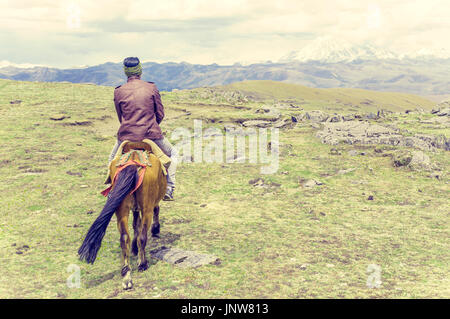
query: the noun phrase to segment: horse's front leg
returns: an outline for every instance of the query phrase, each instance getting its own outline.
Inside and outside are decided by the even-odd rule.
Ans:
[[[132,289],[133,285],[131,277],[130,256],[130,248],[131,240],[130,235],[128,229],[128,219],[132,200],[131,196],[127,196],[121,204],[117,212],[116,212],[118,228],[120,236],[120,243],[122,251],[122,266],[121,270],[122,280],[122,284],[124,289]]]

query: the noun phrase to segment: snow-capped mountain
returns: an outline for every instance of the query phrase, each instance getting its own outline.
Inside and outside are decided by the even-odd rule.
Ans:
[[[359,59],[368,60],[383,59],[394,59],[399,58],[399,55],[393,52],[384,49],[378,48],[370,44],[354,45],[344,41],[325,37],[319,38],[298,50],[292,51],[288,54],[280,59],[280,62],[288,62],[297,61],[302,62],[315,61],[319,61],[327,63],[350,62]]]
[[[449,51],[444,48],[440,48],[436,49],[432,48],[422,48],[416,52],[412,52],[404,56],[411,59],[436,59],[434,58],[443,59],[449,59],[450,57],[450,51]]]
[[[12,67],[15,68],[22,68],[24,69],[36,67],[45,67],[45,65],[32,64],[28,63],[19,64],[13,63],[9,61],[5,60],[1,60],[3,61],[0,61],[0,68]]]
[[[443,48],[437,49],[423,48],[423,49],[405,54],[401,54],[381,48],[377,47],[372,44],[366,43],[355,45],[342,40],[335,39],[327,37],[323,37],[317,39],[303,47],[297,50],[292,51],[280,59],[279,62],[283,63],[296,61],[300,62],[319,61],[325,63],[351,62],[357,60],[380,60],[395,59],[400,60],[405,58],[414,59],[445,59],[450,58],[450,52]]]

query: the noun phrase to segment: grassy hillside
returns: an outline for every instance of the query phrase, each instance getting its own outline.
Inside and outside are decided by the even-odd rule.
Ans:
[[[106,199],[101,195],[108,156],[115,140],[118,123],[113,104],[113,88],[65,83],[40,83],[0,80],[0,194],[0,257],[2,268],[0,279],[0,298],[450,298],[448,229],[449,177],[443,174],[438,178],[430,178],[430,172],[414,172],[406,168],[394,168],[386,149],[373,146],[344,145],[332,146],[323,144],[314,136],[315,130],[306,121],[280,131],[280,167],[274,175],[260,175],[260,164],[244,163],[180,163],[177,172],[176,201],[161,203],[161,239],[150,240],[148,249],[165,246],[211,254],[221,258],[221,264],[204,266],[197,269],[182,268],[152,259],[149,270],[138,274],[136,257],[132,259],[134,288],[128,292],[121,289],[119,237],[114,216],[107,231],[95,265],[80,264],[76,253],[88,229],[103,207]],[[175,127],[184,127],[193,132],[193,119],[203,119],[203,128],[216,127],[222,131],[225,123],[240,123],[244,119],[260,118],[265,114],[255,113],[264,102],[232,103],[211,103],[194,90],[161,94],[167,115],[161,127],[170,140]],[[267,82],[246,82],[235,85],[254,94],[264,92],[260,87],[271,86],[270,94],[278,99],[297,98],[314,98],[314,90]],[[390,125],[398,123],[419,130],[419,121],[432,115],[402,114],[390,118]],[[330,98],[345,97],[352,101],[364,98],[363,90],[318,90]],[[71,263],[81,267],[81,288],[69,288],[66,284]],[[450,166],[449,152],[437,150],[427,155],[446,172]],[[381,287],[368,288],[368,267],[374,264],[381,267]],[[323,183],[316,187],[301,186],[310,178]],[[320,102],[321,107],[336,107],[330,102]],[[374,95],[368,99],[385,98],[390,95]],[[449,128],[438,131],[449,137]],[[263,178],[263,183],[250,183],[257,178]],[[361,155],[353,156],[350,151],[357,151]]]
[[[413,109],[420,107],[426,110],[430,110],[436,103],[417,95],[401,93],[372,91],[360,89],[342,88],[320,89],[307,87],[301,85],[272,81],[245,81],[222,86],[225,89],[237,90],[261,100],[286,100],[309,104],[315,104],[319,103],[337,106],[341,106],[343,111],[357,108],[363,111],[375,111],[378,109],[384,109],[394,111],[403,111],[409,109]]]

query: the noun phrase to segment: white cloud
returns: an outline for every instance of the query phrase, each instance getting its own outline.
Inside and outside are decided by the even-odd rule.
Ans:
[[[158,1],[138,0],[131,3],[126,18],[133,20],[146,20],[150,19],[155,20],[171,19],[180,20],[186,20],[199,18],[216,17],[225,17],[239,14],[246,10],[247,6],[247,0],[241,0],[214,1],[208,0],[174,0]]]
[[[323,0],[277,0],[168,0],[164,1],[148,0],[123,0],[119,1],[101,0],[64,0],[60,1],[0,0],[0,60],[12,60],[16,63],[48,64],[61,66],[102,63],[110,59],[120,60],[135,51],[146,60],[157,61],[185,61],[193,63],[233,63],[239,61],[275,60],[291,51],[302,47],[315,38],[327,36],[353,43],[368,41],[385,48],[404,52],[424,49],[437,50],[443,48],[450,50],[450,43],[447,39],[450,29],[450,0]]]

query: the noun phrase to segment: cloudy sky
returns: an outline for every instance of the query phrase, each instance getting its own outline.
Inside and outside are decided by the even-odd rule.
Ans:
[[[450,50],[450,0],[291,0],[127,0],[11,0],[0,0],[0,61],[37,64],[61,67],[101,64],[108,61],[119,62],[126,56],[138,56],[143,61],[176,62],[232,64],[236,62],[249,63],[269,60],[276,61],[293,50],[298,50],[319,38],[337,39],[356,44],[368,42],[386,49],[402,53],[412,52],[425,48]]]

